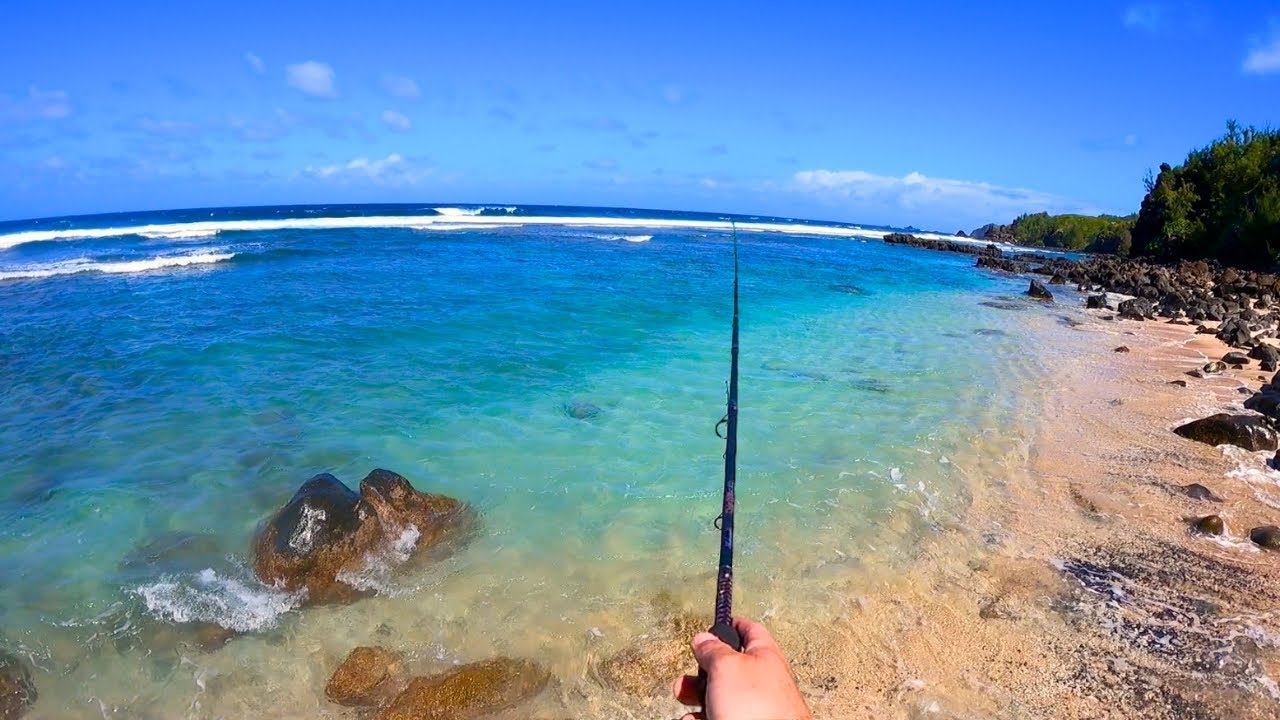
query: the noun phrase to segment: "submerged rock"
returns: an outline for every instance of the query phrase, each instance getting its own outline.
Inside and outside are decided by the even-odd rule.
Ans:
[[[334,673],[325,687],[325,695],[335,703],[347,706],[379,706],[387,703],[402,690],[402,659],[400,655],[380,647],[356,647],[347,657]]]
[[[469,720],[499,712],[531,699],[543,690],[550,680],[550,673],[534,661],[505,658],[495,658],[465,665],[440,675],[415,678],[377,717],[381,720]]]
[[[1215,502],[1221,502],[1222,499],[1205,486],[1198,483],[1191,483],[1180,487],[1180,489],[1185,495],[1193,499]]]
[[[38,698],[31,670],[25,661],[3,650],[0,650],[0,720],[17,720],[25,715]]]
[[[581,420],[591,419],[599,415],[602,411],[600,407],[589,402],[581,401],[574,401],[564,406],[564,412],[571,418]]]
[[[1216,536],[1220,536],[1224,534],[1225,530],[1225,524],[1222,518],[1217,515],[1209,515],[1195,520],[1192,525],[1193,531],[1200,534]]]
[[[1280,443],[1275,430],[1270,427],[1262,416],[1254,415],[1233,415],[1225,413],[1221,413],[1191,422],[1177,428],[1173,431],[1182,437],[1212,445],[1234,445],[1251,451],[1276,450]]]
[[[330,474],[317,475],[302,485],[291,500],[261,526],[254,543],[254,572],[261,581],[291,591],[306,590],[309,603],[348,602],[366,593],[338,578],[345,571],[358,571],[366,557],[399,544],[407,530],[417,532],[411,551],[418,552],[465,535],[475,517],[468,506],[452,498],[418,492],[403,476],[378,468],[361,481],[359,494],[353,492]]]
[[[1264,548],[1274,550],[1280,550],[1280,527],[1272,526],[1262,526],[1254,528],[1250,531],[1250,540],[1257,545]]]
[[[1031,297],[1040,300],[1052,302],[1054,298],[1051,293],[1039,280],[1031,279],[1027,294]]]

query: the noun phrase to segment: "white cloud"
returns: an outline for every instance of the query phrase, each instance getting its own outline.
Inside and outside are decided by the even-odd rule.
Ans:
[[[73,114],[69,94],[60,90],[42,90],[35,86],[30,86],[25,97],[14,97],[0,94],[0,120],[15,120],[22,121],[34,119],[44,119],[55,120],[65,118]]]
[[[381,116],[383,122],[392,128],[401,131],[406,131],[410,129],[412,125],[411,120],[404,114],[391,110],[385,110]]]
[[[414,79],[404,76],[387,75],[383,78],[381,84],[385,92],[394,97],[405,99],[415,99],[420,97],[420,88]]]
[[[884,176],[860,170],[837,171],[818,169],[795,172],[792,179],[790,190],[812,195],[829,202],[848,205],[855,208],[877,210],[894,204],[903,209],[953,221],[1007,221],[1022,213],[1038,211],[1095,213],[1099,210],[1057,195],[1029,189],[1003,187],[986,182],[936,178],[913,172],[901,177]]]
[[[250,67],[254,73],[261,75],[265,73],[265,64],[261,57],[252,52],[246,52],[244,56],[245,61]]]
[[[324,166],[307,166],[301,174],[317,179],[338,182],[369,182],[382,185],[410,185],[419,182],[433,171],[429,168],[422,168],[407,160],[398,153],[393,153],[381,159],[371,160],[365,157],[358,157],[344,164],[336,164]]]
[[[1157,32],[1163,27],[1166,13],[1165,8],[1161,5],[1154,2],[1130,6],[1126,9],[1123,21],[1125,26],[1132,29],[1140,29],[1149,32]]]
[[[1244,73],[1261,75],[1280,72],[1280,30],[1276,30],[1270,42],[1254,48],[1247,56],[1242,67]]]
[[[330,98],[338,97],[334,82],[334,72],[328,64],[316,61],[307,61],[290,65],[286,69],[288,84],[304,93],[315,97]]]

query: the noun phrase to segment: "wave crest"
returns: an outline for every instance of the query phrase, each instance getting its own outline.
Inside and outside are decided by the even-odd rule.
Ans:
[[[0,280],[29,279],[38,279],[64,275],[92,272],[115,274],[125,274],[151,271],[161,269],[218,263],[235,257],[237,253],[208,253],[200,254],[155,257],[143,260],[107,262],[96,262],[87,258],[83,258],[46,265],[5,271],[0,271]]]
[[[261,631],[274,627],[280,616],[299,607],[306,593],[288,593],[253,582],[247,583],[234,578],[221,576],[212,569],[206,569],[191,577],[166,577],[157,582],[135,588],[134,593],[142,599],[149,612],[163,619],[178,623],[199,622],[214,623],[228,629],[243,632]]]

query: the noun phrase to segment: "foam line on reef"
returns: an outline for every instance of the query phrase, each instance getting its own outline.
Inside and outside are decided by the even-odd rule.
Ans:
[[[19,279],[39,279],[63,275],[93,272],[113,274],[124,274],[144,272],[167,268],[218,263],[235,257],[236,253],[210,253],[172,256],[162,256],[140,260],[108,262],[97,262],[84,258],[51,264],[4,271],[0,271],[0,281]]]

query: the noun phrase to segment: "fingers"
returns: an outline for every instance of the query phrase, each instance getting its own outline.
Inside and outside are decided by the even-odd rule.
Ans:
[[[701,711],[687,713],[682,716],[680,720],[706,720],[705,714]]]
[[[709,632],[701,632],[694,637],[692,643],[693,652],[700,668],[710,672],[714,663],[723,658],[737,655],[736,651]]]
[[[734,627],[739,633],[743,641],[743,653],[755,655],[762,651],[775,652],[781,654],[781,650],[777,643],[767,629],[763,625],[744,618],[734,618]]]
[[[702,704],[702,682],[698,676],[686,675],[676,679],[672,689],[675,699],[683,705],[693,706]]]

